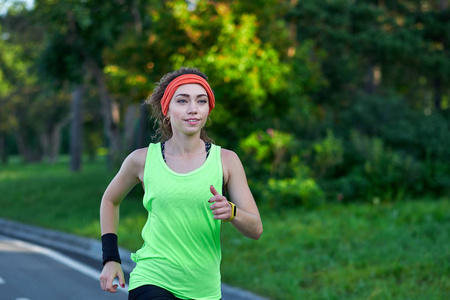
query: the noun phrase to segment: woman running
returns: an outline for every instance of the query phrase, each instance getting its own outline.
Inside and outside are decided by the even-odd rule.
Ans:
[[[203,128],[216,102],[205,74],[194,68],[182,68],[163,76],[147,101],[159,126],[157,132],[161,137],[161,143],[151,143],[148,147],[136,150],[125,159],[119,171],[107,188],[102,199],[100,211],[104,266],[100,278],[102,289],[113,293],[117,291],[118,285],[113,285],[113,279],[117,277],[121,286],[126,287],[117,245],[117,233],[119,218],[119,207],[122,200],[136,184],[141,183],[144,189],[143,205],[148,212],[148,219],[142,231],[143,247],[131,256],[136,265],[130,275],[129,290],[129,299],[221,299],[221,288],[220,265],[221,258],[220,229],[222,222],[229,222],[243,235],[256,240],[261,236],[263,230],[259,212],[247,183],[245,172],[240,160],[234,152],[213,144]],[[225,188],[230,199],[224,196]]]

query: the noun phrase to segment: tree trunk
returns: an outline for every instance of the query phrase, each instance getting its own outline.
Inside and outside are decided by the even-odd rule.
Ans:
[[[15,133],[16,142],[18,150],[25,162],[29,162],[31,160],[30,157],[29,151],[27,145],[26,145],[24,136],[21,130],[19,129],[17,129],[17,131]]]
[[[374,92],[374,86],[373,81],[374,83],[373,76],[374,66],[372,65],[370,65],[367,70],[366,78],[365,91],[368,94],[373,94]]]
[[[82,141],[83,143],[82,134],[82,101],[83,89],[81,85],[76,85],[73,90],[72,94],[71,109],[72,117],[71,121],[70,142],[70,170],[74,172],[80,171],[82,167]]]
[[[59,122],[55,124],[50,132],[50,144],[48,156],[49,158],[49,162],[53,164],[57,161],[59,154],[61,146],[61,132],[64,127],[65,126],[71,121],[70,117],[66,117],[66,118]]]
[[[43,130],[43,131],[39,133],[39,141],[43,151],[44,160],[46,157],[48,158],[49,149],[50,141],[48,130]]]
[[[46,129],[40,135],[40,143],[43,150],[44,157],[45,157],[51,165],[57,162],[58,156],[60,151],[61,137],[61,129],[71,121],[71,117],[67,117],[62,120],[56,123],[52,121],[47,125]]]
[[[136,149],[135,136],[135,121],[137,117],[137,106],[136,104],[132,104],[127,107],[127,109],[125,114],[124,125],[124,149],[125,153],[129,153],[134,150]]]
[[[48,157],[51,164],[53,164],[57,162],[59,154],[61,143],[61,131],[62,127],[63,127],[61,123],[57,123],[52,129],[50,133],[50,145]]]
[[[19,152],[23,158],[25,162],[29,163],[32,162],[37,162],[42,160],[42,150],[39,141],[34,139],[33,138],[32,134],[29,134],[26,129],[22,128],[20,124],[15,133],[16,141]]]
[[[148,108],[146,104],[141,104],[140,107],[139,126],[137,144],[137,148],[147,147],[150,140],[149,119]]]
[[[1,160],[2,164],[7,164],[8,162],[8,155],[6,147],[6,139],[4,134],[0,134],[0,152]]]
[[[433,91],[434,89],[433,97],[434,107],[436,111],[441,111],[441,107],[442,91],[442,87],[441,80],[437,78],[436,77],[433,81]]]
[[[103,72],[99,66],[90,56],[85,53],[84,56],[86,60],[86,64],[93,74],[98,87],[99,93],[101,99],[103,116],[104,130],[106,135],[108,139],[109,155],[108,162],[113,163],[118,163],[121,158],[120,139],[119,120],[119,116],[117,115],[113,117],[114,104],[107,89],[107,88]],[[110,164],[109,167],[113,167]]]

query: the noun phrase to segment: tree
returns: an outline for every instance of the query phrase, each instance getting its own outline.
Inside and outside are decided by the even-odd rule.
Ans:
[[[45,157],[51,162],[55,160],[59,149],[59,143],[60,131],[66,122],[65,105],[66,100],[63,94],[55,92],[49,83],[41,80],[38,76],[38,70],[35,62],[39,54],[43,37],[42,27],[32,25],[29,11],[23,10],[18,11],[12,11],[7,15],[1,18],[3,39],[0,45],[2,49],[0,61],[1,69],[4,75],[1,81],[4,87],[0,96],[6,117],[0,121],[4,129],[14,133],[18,148],[25,161],[36,161]]]
[[[214,124],[211,129],[220,141],[235,146],[239,139],[245,137],[267,120],[278,112],[276,108],[279,103],[274,96],[286,87],[285,76],[290,70],[289,66],[281,61],[279,54],[270,43],[265,43],[258,37],[259,27],[255,15],[234,13],[232,5],[225,1],[199,1],[194,11],[189,11],[187,5],[184,1],[169,1],[168,6],[172,9],[173,14],[184,34],[188,39],[184,46],[170,56],[175,68],[190,65],[196,66],[211,76],[210,81],[214,88],[217,101],[217,112],[213,112],[214,116]],[[242,120],[253,120],[248,123]],[[226,132],[220,128],[227,128]]]
[[[82,140],[83,142],[82,133],[82,103],[83,87],[80,85],[75,85],[72,94],[71,112],[72,112],[71,128],[70,137],[71,142],[70,145],[70,157],[71,155],[70,170],[73,171],[80,171],[81,167],[82,159]]]
[[[104,130],[109,142],[110,155],[113,161],[121,159],[119,121],[114,113],[116,106],[107,86],[104,70],[103,51],[115,42],[126,22],[130,20],[128,3],[120,1],[110,2],[87,1],[81,2],[49,1],[36,1],[34,12],[37,19],[45,25],[49,42],[45,53],[50,54],[43,57],[41,61],[53,78],[67,80],[75,85],[80,84],[85,76],[85,70],[92,74],[97,86],[102,105]],[[61,62],[60,66],[64,67],[54,70],[51,61],[56,59]]]

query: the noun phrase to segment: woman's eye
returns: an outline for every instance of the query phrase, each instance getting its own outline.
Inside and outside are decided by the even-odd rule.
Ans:
[[[207,100],[203,99],[199,100],[199,103],[204,104],[208,103],[207,102]]]
[[[187,103],[187,100],[183,99],[180,99],[176,101],[179,103]]]

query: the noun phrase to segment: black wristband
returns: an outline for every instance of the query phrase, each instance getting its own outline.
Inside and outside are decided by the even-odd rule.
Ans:
[[[112,233],[109,233],[102,235],[101,239],[102,243],[103,261],[103,265],[104,265],[109,261],[114,261],[120,263],[121,263],[121,261],[118,249],[118,239],[116,234]]]

